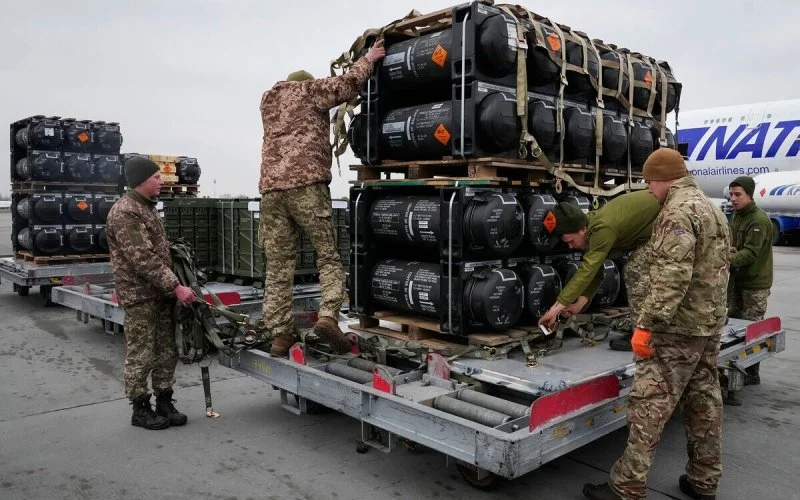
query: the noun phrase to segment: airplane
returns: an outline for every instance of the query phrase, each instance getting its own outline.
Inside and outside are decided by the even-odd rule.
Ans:
[[[680,113],[677,141],[680,150],[688,160],[687,166],[703,191],[711,198],[727,198],[728,184],[740,175],[759,176],[766,181],[772,173],[800,170],[800,99],[794,99],[703,109]]]

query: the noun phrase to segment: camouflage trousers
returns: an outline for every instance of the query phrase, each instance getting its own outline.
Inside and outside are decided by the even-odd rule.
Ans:
[[[718,378],[717,361],[721,336],[695,337],[686,335],[653,333],[651,344],[655,352],[650,358],[637,361],[633,384],[627,405],[629,436],[624,454],[613,466],[610,475],[612,488],[625,499],[646,498],[646,477],[651,466],[662,431],[676,407],[680,406],[688,444],[689,459],[685,469],[690,483],[700,493],[714,495],[722,472],[721,459],[722,399]]]
[[[337,321],[340,309],[345,297],[345,275],[338,249],[337,239],[333,222],[330,192],[327,185],[320,183],[290,190],[269,192],[262,195],[259,232],[260,244],[266,256],[266,289],[262,312],[262,323],[275,335],[291,334],[294,330],[292,311],[293,287],[297,253],[302,231],[307,233],[317,253],[317,266],[320,275],[321,299],[318,317],[330,317]]]
[[[175,299],[170,300],[151,300],[140,302],[125,308],[124,328],[126,339],[126,354],[123,373],[124,388],[126,397],[133,399],[148,392],[148,375],[151,379],[154,393],[171,388],[174,383],[174,374],[178,359],[178,353],[174,335],[174,314]]]
[[[650,292],[650,281],[649,250],[649,242],[642,245],[631,254],[625,266],[624,273],[625,286],[627,291],[628,301],[631,316],[632,328],[635,328],[638,322],[639,309]]]
[[[728,316],[732,318],[756,321],[764,319],[767,308],[767,300],[770,294],[770,289],[760,290],[746,290],[733,286],[729,297],[729,311]]]

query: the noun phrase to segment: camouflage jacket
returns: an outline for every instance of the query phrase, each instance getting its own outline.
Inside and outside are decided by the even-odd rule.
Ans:
[[[123,308],[143,301],[162,298],[173,291],[180,283],[171,268],[172,261],[163,223],[155,207],[154,202],[131,190],[113,205],[107,218],[107,233],[118,301]]]
[[[327,184],[331,179],[332,153],[330,143],[330,109],[337,105],[354,99],[369,77],[373,65],[363,57],[343,75],[322,79],[296,82],[280,81],[263,94],[260,105],[263,129],[262,159],[259,186],[260,193],[293,189],[323,182]]]
[[[642,306],[638,326],[659,333],[674,333],[695,336],[706,336],[717,335],[724,324],[727,311],[727,290],[729,274],[731,236],[725,216],[700,190],[693,178],[687,177],[676,181],[669,190],[662,210],[654,223],[651,240],[652,258],[650,265],[651,291]]]

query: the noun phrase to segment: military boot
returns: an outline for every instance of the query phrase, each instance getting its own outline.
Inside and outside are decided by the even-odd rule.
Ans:
[[[755,385],[760,385],[760,363],[757,363],[745,369],[746,374],[744,377],[744,386]]]
[[[318,336],[323,341],[327,342],[336,354],[343,354],[351,352],[352,346],[350,342],[339,327],[337,322],[333,318],[323,317],[318,320],[313,329],[314,334]]]
[[[632,344],[631,346],[632,334],[616,337],[610,339],[609,344],[611,350],[620,351],[632,351]]]
[[[679,479],[679,486],[681,491],[686,495],[695,500],[715,500],[716,496],[714,495],[702,494],[696,491],[689,481],[687,475],[682,475]]]
[[[273,337],[270,350],[269,352],[272,357],[288,357],[289,351],[292,346],[295,342],[295,336],[291,333],[283,333]]]
[[[583,493],[585,497],[591,500],[622,500],[622,497],[613,491],[608,483],[598,484],[600,485],[584,484]]]
[[[149,430],[159,430],[168,428],[170,425],[170,420],[155,413],[152,408],[150,401],[150,394],[148,393],[131,400],[133,407],[133,413],[131,421],[132,425],[142,427]]]
[[[175,400],[172,399],[173,389],[169,388],[158,393],[156,397],[156,413],[160,416],[168,419],[170,426],[181,426],[186,424],[188,419],[186,415],[179,412],[174,405]]]

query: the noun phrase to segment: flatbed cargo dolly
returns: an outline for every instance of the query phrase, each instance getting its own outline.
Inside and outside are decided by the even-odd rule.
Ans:
[[[361,452],[370,446],[389,453],[401,442],[409,446],[423,445],[453,458],[461,475],[476,488],[489,488],[498,477],[514,479],[626,425],[626,403],[635,370],[631,353],[610,350],[605,343],[588,343],[577,337],[564,337],[562,347],[538,357],[535,363],[518,348],[497,359],[457,357],[446,358],[434,352],[423,352],[416,359],[392,356],[403,349],[394,350],[374,334],[350,330],[345,320],[342,325],[364,354],[370,346],[378,346],[379,358],[327,357],[299,343],[293,346],[288,359],[276,358],[261,350],[243,350],[232,356],[219,352],[219,363],[265,382],[280,390],[283,408],[298,414],[317,410],[320,404],[361,421]],[[785,335],[778,317],[756,322],[732,320],[724,327],[719,358],[719,369],[728,377],[728,389],[741,389],[744,368],[785,350]],[[414,341],[407,342],[405,351],[414,350]]]
[[[86,323],[93,318],[100,319],[107,333],[114,334],[120,333],[124,324],[124,311],[115,300],[113,282],[100,285],[89,284],[57,287],[52,290],[52,298],[53,302],[75,310],[79,321]],[[255,287],[228,283],[209,282],[206,286],[207,290],[214,293],[226,307],[233,311],[247,315],[251,318],[257,319],[260,315],[263,298],[263,290]],[[295,302],[295,310],[312,311],[317,310],[320,293],[319,284],[303,284],[294,286]],[[308,324],[316,320],[309,311]]]
[[[43,306],[48,306],[52,304],[52,292],[54,288],[63,285],[82,285],[88,283],[105,283],[113,281],[113,274],[110,262],[73,262],[55,263],[44,265],[13,258],[14,257],[0,257],[0,280],[5,279],[13,283],[13,290],[21,296],[28,296],[31,287],[38,285]]]

